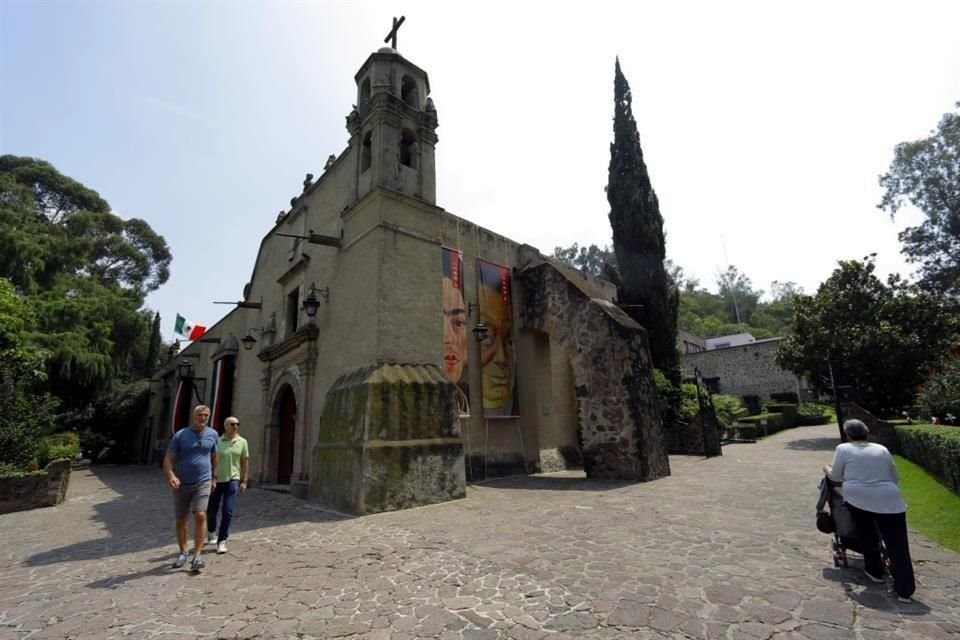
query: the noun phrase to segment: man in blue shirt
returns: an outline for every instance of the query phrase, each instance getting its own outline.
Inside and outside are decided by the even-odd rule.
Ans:
[[[173,493],[179,553],[173,565],[174,569],[182,567],[187,562],[187,519],[190,512],[194,513],[194,552],[191,569],[196,572],[205,566],[201,556],[206,526],[206,512],[211,491],[217,481],[213,471],[217,466],[217,447],[218,437],[216,431],[206,426],[210,416],[210,409],[204,405],[198,405],[193,409],[191,425],[177,431],[171,439],[163,463],[163,468]]]

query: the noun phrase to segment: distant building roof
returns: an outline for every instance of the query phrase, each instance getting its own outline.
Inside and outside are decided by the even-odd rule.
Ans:
[[[757,341],[752,334],[746,333],[733,334],[705,339],[707,350],[740,346]]]

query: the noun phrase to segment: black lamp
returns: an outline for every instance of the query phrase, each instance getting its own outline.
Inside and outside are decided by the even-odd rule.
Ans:
[[[317,289],[313,283],[311,283],[309,293],[302,303],[303,308],[308,317],[313,318],[317,313],[320,303],[317,294],[321,296],[325,302],[329,302],[329,287],[325,287],[322,289]]]
[[[193,379],[193,366],[191,362],[187,359],[183,359],[177,366],[179,377],[182,379]]]
[[[241,339],[241,343],[243,344],[243,348],[248,351],[251,350],[257,341],[253,336],[251,332],[255,329],[250,329],[251,333],[249,333]]]
[[[483,342],[487,338],[488,334],[488,328],[483,322],[479,322],[472,330],[475,337],[478,342]]]

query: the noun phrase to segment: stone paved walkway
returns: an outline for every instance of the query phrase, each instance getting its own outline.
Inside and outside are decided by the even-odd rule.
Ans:
[[[673,477],[638,485],[600,483],[566,475],[499,480],[469,487],[466,501],[356,519],[341,517],[280,494],[255,489],[242,497],[228,555],[207,554],[208,568],[199,575],[169,568],[173,553],[170,499],[158,470],[132,467],[102,468],[74,475],[68,502],[60,507],[0,516],[0,639],[79,638],[257,638],[472,639],[659,638],[937,640],[960,637],[960,557],[913,533],[912,546],[919,584],[914,605],[892,601],[885,587],[864,581],[858,560],[847,570],[833,569],[828,537],[813,528],[819,465],[830,461],[836,427],[809,427],[784,432],[759,443],[727,446],[721,459],[672,457]]]

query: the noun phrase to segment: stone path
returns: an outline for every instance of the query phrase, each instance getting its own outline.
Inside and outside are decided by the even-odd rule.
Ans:
[[[783,432],[759,443],[727,446],[722,458],[672,457],[673,477],[638,485],[592,482],[569,474],[499,480],[469,487],[466,501],[362,518],[345,518],[283,495],[254,489],[242,497],[227,556],[207,555],[208,568],[199,575],[169,568],[173,552],[170,498],[157,469],[130,467],[100,468],[75,474],[66,505],[0,517],[0,640],[56,638],[241,638],[468,639],[660,638],[930,640],[960,639],[960,557],[913,533],[911,541],[919,584],[915,604],[902,605],[861,575],[859,556],[848,570],[833,569],[828,537],[814,530],[814,514],[820,465],[830,461],[835,427],[809,427]]]

